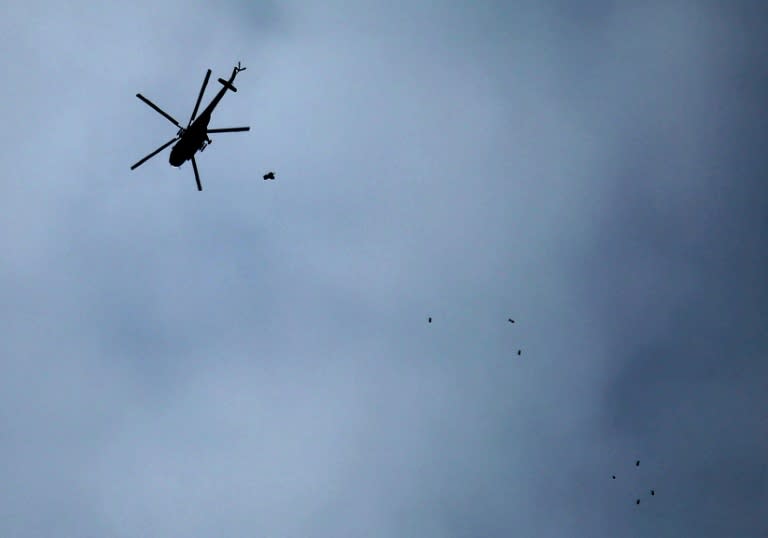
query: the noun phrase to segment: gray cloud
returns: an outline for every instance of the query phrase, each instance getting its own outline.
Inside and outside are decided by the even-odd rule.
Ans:
[[[11,536],[253,536],[478,536],[755,535],[765,530],[759,509],[765,505],[765,288],[764,85],[758,76],[762,8],[683,4],[635,6],[594,2],[582,6],[492,3],[470,9],[451,2],[396,8],[382,2],[316,5],[297,2],[79,7],[21,6],[0,23],[0,47],[8,56],[1,99],[9,138],[0,149],[2,218],[0,409],[2,480],[0,534]],[[206,68],[221,76],[239,59],[249,67],[213,117],[217,126],[252,125],[248,135],[220,135],[198,161],[206,191],[196,193],[191,168],[171,169],[164,153],[131,173],[129,165],[173,135],[173,127],[132,96],[140,91],[181,119],[189,113]],[[268,168],[277,171],[276,182],[260,180]]]

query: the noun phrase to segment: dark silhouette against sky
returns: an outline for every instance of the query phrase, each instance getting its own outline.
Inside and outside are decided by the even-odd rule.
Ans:
[[[223,86],[205,109],[197,116],[198,109],[202,99],[212,70],[207,70],[206,74],[188,124],[186,128],[182,127],[175,119],[141,94],[135,95],[179,128],[177,135],[154,151],[130,167],[132,171],[176,141],[170,152],[169,162],[172,166],[179,167],[186,161],[191,161],[198,191],[202,191],[202,186],[194,153],[201,152],[213,142],[208,135],[214,133],[249,131],[250,127],[220,128],[208,128],[212,113],[227,91],[238,92],[233,83],[237,74],[247,69],[238,63],[233,69],[229,80],[217,79]]]

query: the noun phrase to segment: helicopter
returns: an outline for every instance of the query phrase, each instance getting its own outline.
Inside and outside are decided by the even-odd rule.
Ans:
[[[197,113],[212,71],[208,69],[187,127],[182,127],[179,122],[148,99],[139,93],[137,97],[171,122],[179,129],[175,137],[133,165],[130,170],[133,170],[175,142],[178,142],[172,147],[168,162],[175,167],[180,167],[186,160],[191,160],[195,175],[198,191],[203,191],[195,158],[195,153],[203,151],[213,141],[207,136],[211,133],[236,132],[249,131],[250,127],[216,128],[212,129],[208,128],[212,112],[227,91],[238,92],[233,83],[237,74],[247,69],[238,62],[229,79],[218,78],[223,87],[198,117]]]

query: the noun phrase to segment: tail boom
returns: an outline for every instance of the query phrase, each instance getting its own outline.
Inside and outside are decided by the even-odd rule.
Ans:
[[[226,88],[234,92],[238,92],[235,86],[230,82],[223,79],[224,78],[219,78],[218,81],[220,83]]]

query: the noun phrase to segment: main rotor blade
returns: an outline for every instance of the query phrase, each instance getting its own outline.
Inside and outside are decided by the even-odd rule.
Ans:
[[[175,125],[181,129],[181,125],[171,116],[165,112],[149,100],[140,94],[136,94],[136,96],[147,104],[151,107],[156,111],[165,117]]]
[[[209,133],[235,132],[249,131],[251,127],[235,127],[233,128],[225,128],[207,129],[208,134]]]
[[[195,118],[202,98],[208,82],[212,71],[208,69],[206,74],[201,88],[194,108],[192,114],[190,118],[188,127],[191,125]]]
[[[175,137],[142,159],[132,166],[131,165],[131,170],[133,170],[154,156],[159,153],[178,139],[178,137]]]
[[[202,191],[202,187],[200,179],[198,170],[194,156],[193,155],[191,159],[195,175],[198,191]]]

